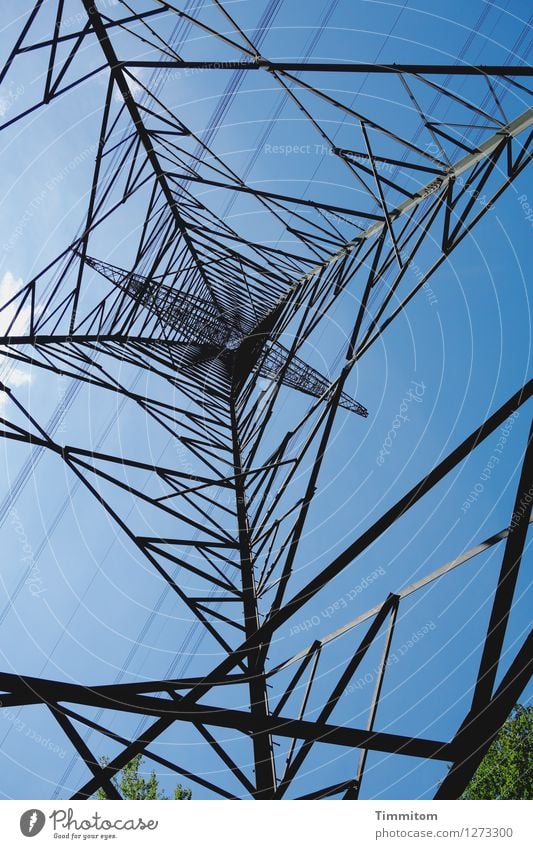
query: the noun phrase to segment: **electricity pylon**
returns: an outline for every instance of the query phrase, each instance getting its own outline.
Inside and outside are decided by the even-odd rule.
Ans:
[[[218,313],[213,307],[213,303],[175,290],[163,283],[153,281],[107,263],[86,256],[84,261],[133,299],[135,309],[140,307],[157,317],[163,329],[167,329],[181,341],[204,347],[196,355],[196,361],[220,358],[231,370],[234,353],[245,339],[253,338],[257,359],[258,374],[273,381],[279,380],[284,385],[318,398],[327,397],[331,389],[328,380],[297,356],[292,354],[278,341],[269,343],[267,334],[256,333],[256,328],[244,325],[236,314]],[[339,398],[339,406],[366,418],[368,414],[366,408],[342,392]],[[266,342],[266,350],[261,351]]]
[[[58,441],[6,384],[2,437],[51,452],[84,487],[175,598],[176,609],[195,619],[207,636],[213,663],[200,659],[195,675],[105,684],[74,683],[9,672],[0,675],[2,707],[41,705],[52,713],[88,773],[71,798],[87,798],[100,787],[117,799],[112,777],[138,752],[222,798],[280,799],[292,794],[308,757],[325,744],[359,753],[345,779],[325,786],[320,780],[300,798],[359,797],[368,751],[453,763],[436,796],[459,796],[526,683],[532,665],[531,637],[525,640],[502,678],[497,675],[530,517],[531,444],[526,451],[510,524],[409,586],[393,586],[380,604],[284,657],[277,642],[283,628],[305,615],[313,600],[456,467],[531,398],[531,384],[521,388],[363,532],[330,559],[302,571],[303,541],[311,523],[333,434],[342,408],[364,417],[367,411],[344,390],[369,350],[529,163],[533,110],[522,107],[531,70],[524,66],[374,65],[271,61],[262,54],[263,25],[251,38],[217,0],[213,10],[234,34],[220,37],[202,9],[192,12],[188,4],[155,3],[145,12],[83,0],[83,21],[74,32],[66,28],[63,0],[37,0],[0,76],[43,58],[43,90],[17,114],[6,115],[5,128],[92,82],[105,69],[107,82],[86,215],[81,232],[56,259],[0,307],[2,354],[20,364],[87,384],[96,397],[118,397],[145,417],[148,428],[173,436],[185,458],[175,466]],[[378,711],[401,601],[497,544],[505,549],[470,707],[452,739],[427,739],[423,733],[379,731]],[[358,209],[331,196],[300,196],[260,189],[236,171],[212,145],[213,134],[195,135],[173,101],[172,74],[197,69],[214,76],[213,91],[228,98],[249,74],[263,75],[358,190]],[[398,115],[364,114],[317,83],[315,74],[386,80],[404,100],[412,125],[409,135]],[[176,722],[188,723],[241,787],[239,793],[153,749]],[[343,297],[351,316],[337,375],[329,381],[303,357]],[[354,675],[376,644],[383,646],[365,728],[335,721]],[[332,670],[330,649],[353,630],[356,645],[312,712],[308,709],[324,671]],[[99,235],[120,233],[125,211],[131,217],[120,264],[97,259]],[[103,768],[78,728],[80,724],[118,743],[120,752]],[[267,240],[246,221],[239,230],[228,224],[227,211],[240,204],[268,221],[273,237]],[[100,715],[108,711],[140,716],[145,724],[136,737],[118,733]],[[185,38],[189,30],[201,32],[214,52],[221,41],[233,58],[205,60]],[[126,383],[121,368],[141,369],[152,389],[141,394]],[[339,145],[329,134],[330,117],[351,122]],[[287,405],[287,387],[309,395],[309,406]],[[234,756],[223,729],[239,734],[246,755]],[[463,97],[459,85],[468,78],[475,92]],[[286,248],[277,245],[283,234],[292,240]],[[263,18],[268,21],[274,4],[267,2]],[[224,94],[216,80],[229,76]],[[150,478],[147,486],[137,483],[141,472]]]

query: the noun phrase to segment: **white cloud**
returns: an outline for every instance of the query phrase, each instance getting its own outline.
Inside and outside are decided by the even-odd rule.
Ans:
[[[15,367],[10,370],[8,377],[8,382],[12,387],[17,387],[31,383],[33,378],[32,374],[30,372],[17,367]]]
[[[4,275],[0,282],[0,335],[6,335],[9,328],[9,335],[23,335],[26,331],[28,325],[31,312],[31,307],[29,303],[17,314],[17,310],[20,304],[18,299],[2,309],[2,307],[12,299],[23,287],[23,282],[21,278],[17,278],[8,270]],[[15,320],[12,326],[10,325],[14,318]]]
[[[136,100],[146,91],[141,84],[143,81],[143,71],[138,69],[137,74],[138,81],[128,74],[125,78],[132,97]],[[115,86],[114,95],[115,102],[123,102],[124,100],[123,96],[117,86]]]
[[[23,280],[14,276],[11,272],[7,270],[0,281],[0,335],[5,335],[9,329],[9,335],[24,335],[27,331],[31,309],[30,305],[24,306],[17,315],[17,309],[19,305],[18,299],[2,309],[3,305],[9,302],[23,287]],[[4,384],[14,387],[19,387],[31,384],[33,379],[32,372],[16,366],[11,366],[10,360],[0,355],[0,378]],[[6,392],[0,392],[0,409],[5,406],[7,398]],[[10,328],[11,321],[13,324]]]
[[[145,88],[143,88],[145,77],[144,69],[136,68],[136,79],[128,74],[125,75],[125,79],[132,97],[137,100],[144,94],[146,94]],[[97,83],[102,86],[107,86],[109,79],[109,70],[104,68],[96,74],[94,78]],[[116,82],[113,89],[113,98],[116,103],[124,103],[124,98]]]

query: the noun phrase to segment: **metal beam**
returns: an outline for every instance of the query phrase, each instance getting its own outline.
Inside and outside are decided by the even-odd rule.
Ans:
[[[229,400],[235,488],[236,514],[237,518],[245,634],[248,641],[253,641],[260,624],[256,583],[248,517],[246,506],[246,495],[241,448],[240,428],[236,410],[237,399],[234,385]],[[252,738],[254,752],[256,787],[255,798],[260,799],[271,798],[277,786],[271,736],[267,733],[257,733]],[[246,656],[250,677],[249,686],[251,715],[260,722],[267,721],[269,714],[266,679],[264,666],[258,646],[253,646],[247,651]]]
[[[511,139],[516,137],[533,125],[533,107],[527,110],[511,122],[497,131],[493,136],[486,140],[473,152],[467,154],[456,163],[448,168],[442,175],[431,180],[411,198],[404,201],[388,212],[390,220],[394,221],[410,212],[432,194],[445,189],[459,176],[475,166],[482,160],[489,159],[502,144],[505,139]],[[291,289],[297,289],[308,280],[321,273],[329,266],[341,261],[364,241],[385,231],[388,224],[384,221],[374,223],[343,246],[329,257],[292,283]]]
[[[435,799],[456,799],[461,796],[497,735],[500,728],[508,717],[524,689],[530,681],[533,673],[533,631],[531,631],[515,658],[492,699],[479,716],[469,714],[452,742],[452,748],[456,746],[460,754],[454,761],[450,770],[435,794]]]
[[[491,699],[496,678],[513,601],[513,597],[518,577],[529,524],[531,519],[533,496],[533,425],[530,431],[509,530],[489,622],[472,703],[472,712],[479,712]]]
[[[493,76],[524,77],[533,76],[533,69],[527,65],[477,65],[396,63],[386,64],[379,63],[323,62],[276,62],[261,58],[241,61],[191,60],[164,60],[160,61],[138,60],[128,60],[120,63],[122,67],[170,68],[214,70],[256,70],[302,72],[322,72],[368,74],[397,74],[402,73],[418,75],[422,74],[442,76]]]

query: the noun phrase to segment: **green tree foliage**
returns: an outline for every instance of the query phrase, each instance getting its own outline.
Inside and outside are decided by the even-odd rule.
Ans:
[[[159,790],[159,782],[153,769],[147,779],[139,773],[143,762],[143,757],[139,754],[132,759],[111,781],[125,800],[166,800],[170,798]],[[191,789],[184,788],[179,783],[175,788],[173,799],[178,800],[190,800],[192,795]],[[104,790],[100,788],[96,794],[96,799],[103,800],[108,798]],[[109,758],[101,758],[100,763],[105,767],[109,762]]]
[[[468,800],[486,800],[490,799],[513,800],[533,800],[533,707],[524,707],[518,703],[496,737],[461,798]]]

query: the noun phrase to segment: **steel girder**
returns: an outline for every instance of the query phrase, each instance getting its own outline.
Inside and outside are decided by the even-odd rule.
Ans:
[[[523,386],[372,525],[302,585],[294,581],[294,568],[339,409],[354,403],[343,390],[357,364],[530,161],[532,109],[508,117],[497,83],[523,95],[530,68],[501,66],[369,65],[270,62],[235,23],[235,38],[220,37],[207,22],[168,2],[134,15],[119,4],[114,18],[85,0],[86,21],[77,33],[61,31],[62,2],[37,0],[0,77],[31,54],[46,56],[47,70],[42,99],[6,121],[6,127],[77,88],[105,69],[109,75],[86,218],[81,235],[1,308],[3,356],[123,398],[195,457],[194,471],[62,443],[25,408],[8,385],[1,388],[8,400],[0,429],[4,439],[52,452],[91,495],[218,647],[224,659],[196,677],[93,686],[1,673],[2,706],[46,705],[92,776],[72,796],[85,799],[101,787],[116,797],[111,778],[138,752],[226,799],[235,797],[228,789],[151,749],[175,722],[194,726],[249,796],[279,799],[288,793],[313,747],[325,743],[362,750],[347,781],[318,789],[305,797],[357,798],[370,750],[454,763],[436,795],[445,799],[459,795],[521,692],[531,668],[531,639],[526,640],[497,687],[496,680],[531,513],[531,436],[509,525],[411,586],[394,588],[378,605],[289,658],[270,663],[269,652],[280,629],[448,475],[515,412],[525,410],[533,387]],[[436,740],[376,731],[377,713],[401,600],[500,543],[505,549],[471,707],[453,740]],[[164,94],[133,77],[138,68],[161,72],[183,69],[266,73],[286,103],[296,107],[366,197],[360,208],[263,190],[250,186],[166,103]],[[332,97],[305,75],[317,73],[387,75],[400,83],[426,137],[425,146]],[[326,381],[297,355],[346,289],[357,286],[357,307],[338,376]],[[127,275],[137,286],[133,297],[119,266],[90,259],[90,243],[121,207],[146,194],[146,210]],[[245,196],[294,239],[290,250],[274,248],[236,230],[196,191],[214,188],[234,204]],[[329,721],[370,648],[381,639],[385,638],[366,729]],[[246,58],[218,62],[178,57],[161,24],[169,13]],[[315,718],[305,719],[309,698],[327,661],[326,648],[362,625],[366,628]],[[280,432],[267,457],[262,450],[282,388],[306,383],[314,399],[306,413]],[[149,534],[130,525],[109,495],[116,488],[175,523],[176,536]],[[139,715],[151,722],[133,740],[75,710],[76,705]],[[460,133],[425,110],[420,91],[433,92],[468,115],[470,130]],[[357,122],[359,143],[352,148],[334,146],[317,105]],[[471,102],[436,81],[442,75],[479,77],[487,83],[489,104]],[[256,338],[240,340],[224,358],[207,329],[229,315]],[[106,767],[101,766],[72,721],[104,734],[123,748]],[[251,743],[253,775],[235,761],[213,730],[233,728]],[[116,370],[117,363],[140,367],[167,392],[151,396],[127,387]],[[218,688],[248,692],[248,708],[202,703]],[[192,596],[172,575],[177,565],[200,581],[207,594]],[[147,472],[164,494],[153,495],[118,472]],[[149,60],[137,60],[133,48],[150,33],[158,41]],[[32,41],[32,28],[47,12],[52,22],[50,38]],[[86,47],[94,66],[62,86]],[[274,751],[277,737],[292,740],[280,775]],[[295,670],[273,706],[268,689],[290,669]],[[157,280],[166,297],[139,297],[145,280]],[[176,304],[188,304],[186,319],[204,325],[183,338],[184,316]],[[104,182],[106,156],[117,151],[118,166]],[[111,285],[96,288],[88,270],[104,273]],[[304,687],[298,718],[285,708]],[[265,400],[258,381],[275,376]],[[407,188],[405,173],[418,176],[417,189]],[[305,468],[305,486],[297,491],[293,481]],[[218,491],[230,496],[221,515]],[[419,271],[414,282],[408,277],[415,263]],[[129,33],[118,48],[118,30]],[[291,345],[279,341],[289,329]],[[176,404],[177,390],[187,401]]]

